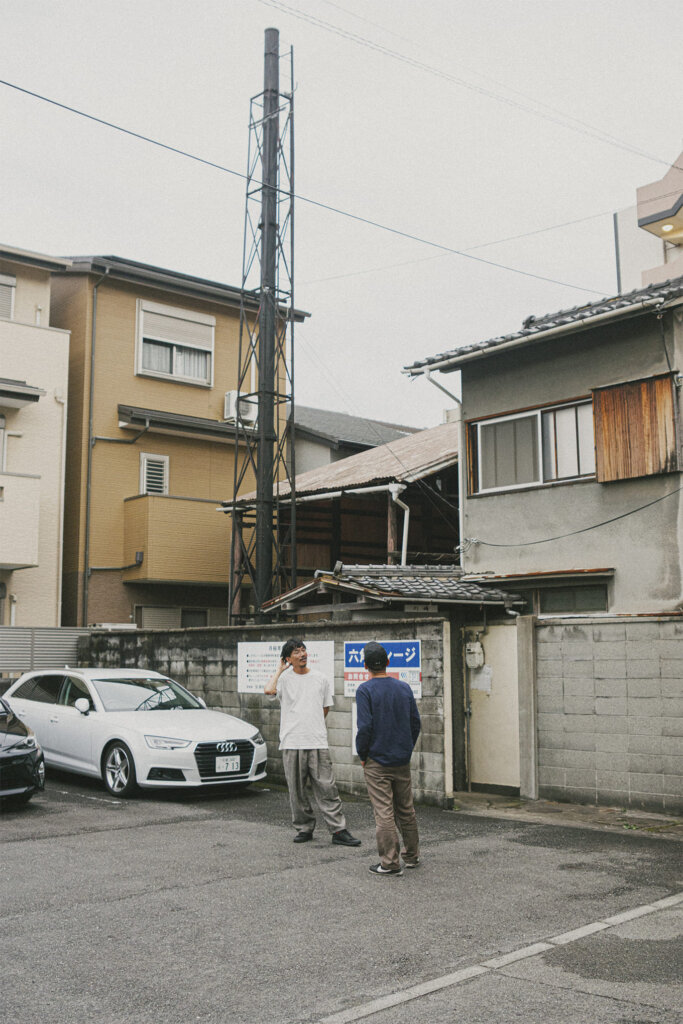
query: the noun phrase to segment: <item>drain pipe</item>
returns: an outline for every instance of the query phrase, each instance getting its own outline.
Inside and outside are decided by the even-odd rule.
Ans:
[[[461,399],[456,396],[449,391],[431,375],[433,371],[426,369],[424,375],[428,382],[440,390],[456,403],[457,409],[456,425],[457,429],[458,464],[458,518],[459,544],[462,545],[465,537],[465,525],[464,502],[466,491],[466,482],[464,450],[465,446],[465,434],[463,416],[463,407]],[[463,560],[464,552],[460,547],[460,564],[464,569]]]
[[[390,484],[389,489],[393,502],[404,510],[404,517],[402,539],[401,566],[405,566],[407,562],[407,551],[410,511],[409,506],[399,499],[398,495],[406,489],[405,485],[395,484]]]

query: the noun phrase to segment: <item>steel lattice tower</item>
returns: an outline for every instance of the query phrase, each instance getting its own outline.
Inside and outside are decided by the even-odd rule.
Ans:
[[[294,280],[294,195],[293,52],[289,50],[290,92],[279,92],[279,32],[275,29],[265,30],[264,92],[251,99],[239,341],[238,397],[235,418],[235,458],[233,502],[230,508],[233,529],[229,606],[231,623],[244,617],[242,606],[243,585],[250,580],[256,614],[267,599],[296,584],[296,517],[294,475]],[[285,518],[278,493],[282,483],[290,485]],[[236,504],[239,494],[252,491],[256,484],[256,500],[248,504]]]

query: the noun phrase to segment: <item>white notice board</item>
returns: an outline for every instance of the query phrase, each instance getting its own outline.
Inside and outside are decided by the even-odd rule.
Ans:
[[[269,641],[265,642],[248,642],[238,643],[238,692],[262,694],[266,685],[279,666],[283,641]],[[334,641],[314,641],[305,644],[308,654],[308,666],[319,670],[334,684]]]

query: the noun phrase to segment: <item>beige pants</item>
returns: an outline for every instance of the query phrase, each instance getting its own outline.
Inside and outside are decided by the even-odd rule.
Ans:
[[[399,830],[405,846],[403,856],[406,861],[414,863],[419,859],[419,840],[416,816],[413,804],[410,765],[398,766],[384,766],[369,758],[364,765],[365,779],[375,818],[377,845],[381,866],[386,869],[396,869],[400,867],[400,855]]]
[[[298,831],[313,832],[316,823],[307,788],[308,782],[315,801],[328,828],[331,833],[344,829],[346,825],[341,802],[334,777],[329,751],[325,749],[300,750],[296,749],[283,749],[282,753],[283,765],[288,786],[293,825]]]

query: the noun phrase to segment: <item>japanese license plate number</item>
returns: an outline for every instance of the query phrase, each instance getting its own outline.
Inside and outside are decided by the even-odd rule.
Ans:
[[[240,756],[225,756],[223,757],[216,757],[216,762],[215,769],[216,773],[237,772],[240,770]]]

